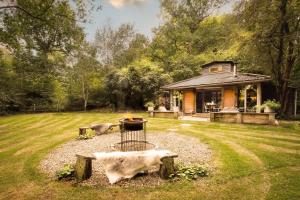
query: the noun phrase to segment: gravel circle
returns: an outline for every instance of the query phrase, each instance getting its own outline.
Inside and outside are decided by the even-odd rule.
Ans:
[[[96,152],[108,152],[113,151],[110,145],[120,142],[120,133],[111,133],[109,134],[97,136],[92,139],[86,140],[73,140],[58,147],[45,157],[40,164],[40,169],[54,179],[57,171],[61,170],[65,164],[75,164],[76,160],[76,154],[88,154]],[[182,135],[172,131],[165,133],[147,133],[147,140],[151,143],[155,144],[159,149],[166,149],[178,154],[178,158],[175,159],[175,163],[183,163],[188,165],[194,163],[208,165],[206,164],[211,164],[212,151],[207,144],[201,143],[199,139],[189,136]],[[149,174],[145,175],[138,175],[130,180],[124,180],[117,183],[116,185],[123,186],[156,186],[166,182],[165,180],[160,179],[157,173],[157,169],[149,170]],[[81,185],[106,186],[110,186],[104,172],[100,161],[94,159],[93,164],[93,174],[90,179],[82,182]]]

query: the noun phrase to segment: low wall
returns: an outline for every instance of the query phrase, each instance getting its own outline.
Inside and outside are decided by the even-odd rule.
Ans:
[[[219,112],[215,113],[210,113],[210,121],[213,122],[219,122],[236,123],[255,124],[274,124],[275,122],[275,113],[242,113],[238,112],[234,113],[226,113]]]
[[[179,112],[169,111],[148,111],[149,115],[149,117],[163,118],[167,118],[178,119],[179,115]]]

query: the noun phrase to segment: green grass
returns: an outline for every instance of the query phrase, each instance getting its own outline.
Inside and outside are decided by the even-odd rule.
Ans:
[[[97,122],[117,122],[119,118],[124,117],[124,114],[94,113],[65,113],[51,114],[41,114],[19,115],[4,117],[0,117],[0,199],[290,199],[300,199],[300,129],[299,122],[285,122],[279,127],[271,126],[194,122],[153,118],[149,119],[147,130],[160,132],[162,135],[167,129],[176,128],[180,134],[189,135],[199,139],[210,146],[213,151],[213,162],[216,167],[211,176],[195,182],[181,181],[183,182],[169,183],[155,187],[124,188],[120,187],[87,187],[79,186],[66,182],[58,182],[52,180],[39,171],[38,166],[44,156],[59,145],[76,137],[78,133],[78,127]],[[182,122],[192,124],[190,127],[181,127]],[[146,117],[142,112],[134,115]]]

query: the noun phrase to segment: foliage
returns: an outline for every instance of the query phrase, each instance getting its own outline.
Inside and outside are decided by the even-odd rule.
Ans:
[[[300,37],[299,39],[300,27],[299,25],[300,21],[300,5],[298,0],[293,0],[289,1],[283,0],[277,0],[273,1],[263,0],[259,1],[255,0],[245,0],[240,1],[236,9],[237,16],[240,25],[252,34],[248,38],[246,51],[251,53],[247,56],[254,66],[255,65],[260,66],[261,71],[268,72],[273,78],[281,106],[280,111],[281,115],[286,115],[288,111],[290,104],[288,99],[290,91],[289,87],[293,82],[293,74],[299,66]]]
[[[151,101],[147,102],[146,102],[144,106],[147,108],[148,107],[154,107],[156,105]]]
[[[96,134],[94,133],[96,132],[90,129],[88,129],[87,128],[86,133],[85,135],[80,135],[76,138],[79,140],[83,140],[92,139],[94,137],[95,137]]]
[[[133,25],[129,24],[121,24],[115,31],[108,23],[107,25],[97,30],[95,38],[94,44],[97,50],[97,56],[101,64],[108,67],[123,67],[134,61],[135,59],[139,59],[145,52],[145,47],[147,46],[148,42],[147,38],[143,35],[135,32]]]
[[[170,18],[166,23],[155,30],[155,35],[153,41],[149,47],[150,55],[156,62],[160,63],[166,72],[170,73],[171,77],[176,81],[192,77],[201,73],[201,65],[214,60],[225,60],[229,59],[234,60],[238,52],[239,42],[235,39],[240,37],[240,31],[233,17],[229,15],[209,17],[206,13],[202,15],[204,16],[199,18],[200,22],[196,24],[190,25],[185,21],[175,18],[176,19]],[[201,12],[207,12],[205,9]],[[185,22],[188,24],[180,24]],[[191,25],[194,28],[190,28]]]
[[[60,180],[65,179],[69,179],[73,177],[75,172],[74,166],[71,164],[65,164],[62,170],[58,171],[56,174],[57,179]]]
[[[87,18],[89,11],[97,6],[94,0],[85,1],[81,0],[18,0],[16,5],[10,7],[0,6],[1,25],[0,32],[0,113],[19,112],[36,112],[70,110],[81,110],[98,109],[102,107],[109,107],[114,110],[131,108],[142,109],[147,101],[156,102],[156,98],[162,92],[160,88],[165,84],[185,79],[201,74],[201,65],[214,60],[232,60],[238,62],[239,71],[271,75],[276,86],[276,94],[281,105],[280,111],[283,115],[291,105],[288,98],[291,92],[288,86],[299,87],[300,73],[299,45],[300,9],[298,0],[277,0],[270,2],[266,0],[242,0],[237,3],[233,13],[216,15],[215,11],[227,1],[223,0],[161,0],[161,14],[163,23],[154,29],[152,40],[137,32],[132,24],[122,24],[116,28],[109,24],[98,28],[94,41],[89,43],[85,41],[85,36],[81,25]]]
[[[144,59],[137,60],[127,66],[116,72],[116,70],[108,75],[106,80],[107,90],[115,108],[129,107],[136,108],[142,108],[147,101],[154,101],[156,96],[160,93],[160,87],[170,82],[171,79],[169,75],[163,72],[163,70],[155,63],[146,58],[142,58]]]
[[[84,111],[86,111],[87,105],[88,102],[91,94],[93,92],[98,88],[100,84],[99,75],[98,71],[100,70],[100,66],[97,60],[96,59],[96,49],[88,44],[83,44],[82,48],[78,50],[77,55],[76,62],[69,70],[70,82],[72,85],[72,92],[74,92],[77,97],[78,98],[82,99],[83,105],[82,107]]]
[[[200,165],[191,165],[187,166],[182,164],[178,166],[178,169],[175,174],[171,174],[170,177],[171,178],[180,178],[185,179],[189,181],[198,179],[199,177],[203,177],[208,176],[208,170],[204,167]]]
[[[261,107],[263,108],[268,107],[273,110],[275,111],[279,110],[281,105],[280,104],[280,103],[275,100],[268,100],[264,102]]]

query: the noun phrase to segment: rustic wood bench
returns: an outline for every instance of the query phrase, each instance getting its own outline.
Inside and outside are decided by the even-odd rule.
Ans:
[[[86,180],[90,178],[92,174],[92,160],[93,160],[97,159],[92,155],[84,155],[78,154],[76,155],[77,159],[75,167],[75,173],[76,181],[79,182]],[[160,178],[164,179],[168,179],[170,175],[175,173],[174,161],[174,157],[175,158],[179,156],[176,154],[172,154],[174,155],[166,156],[161,158],[162,164],[160,165],[159,174]]]
[[[115,127],[120,125],[118,124],[107,123],[103,123],[101,124],[95,124],[90,126],[91,129],[95,131],[97,135],[106,134],[108,131],[113,129]]]

